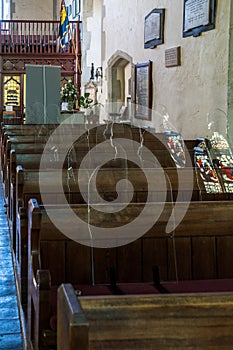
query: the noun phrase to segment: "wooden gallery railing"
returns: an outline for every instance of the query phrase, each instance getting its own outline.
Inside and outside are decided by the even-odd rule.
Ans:
[[[51,55],[61,53],[72,54],[74,55],[76,51],[79,61],[81,57],[81,46],[80,42],[81,22],[77,21],[70,21],[70,29],[68,39],[70,43],[65,50],[62,50],[60,46],[59,35],[59,21],[43,21],[9,20],[4,20],[0,22],[0,54],[15,54],[19,55],[36,54]],[[74,46],[71,44],[74,43]]]

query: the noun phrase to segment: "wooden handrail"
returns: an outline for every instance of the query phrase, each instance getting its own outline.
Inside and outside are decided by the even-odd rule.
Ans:
[[[20,20],[4,20],[0,22],[0,54],[46,54],[56,54],[59,52],[63,53],[65,50],[61,50],[58,37],[59,33],[59,29],[60,21],[38,21],[26,20],[28,21]],[[70,29],[69,37],[70,45],[67,46],[65,53],[75,55],[75,51],[79,57],[80,53],[80,35],[81,21],[70,21]],[[75,47],[71,44],[71,32],[72,34]]]

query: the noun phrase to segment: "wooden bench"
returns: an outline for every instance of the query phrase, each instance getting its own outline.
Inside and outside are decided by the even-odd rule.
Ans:
[[[16,169],[16,165],[21,165],[25,167],[35,169],[39,169],[40,160],[41,156],[36,156],[36,154],[42,154],[44,150],[44,147],[50,135],[48,133],[41,136],[35,135],[28,136],[22,135],[12,136],[6,139],[3,153],[2,162],[3,179],[5,187],[5,196],[7,197],[9,194],[10,184],[15,177]],[[48,147],[46,152],[50,154],[52,158],[57,157],[63,152],[64,145],[66,133],[65,135],[60,135],[51,142],[53,146],[50,150]],[[64,126],[64,132],[69,132],[70,134],[72,130],[75,134],[78,130],[75,126],[74,131],[73,129],[66,129]],[[48,166],[52,166],[52,164],[48,164]]]
[[[8,177],[9,173],[10,161],[10,154],[12,149],[19,153],[27,153],[31,154],[42,153],[47,140],[46,138],[42,137],[36,142],[35,143],[31,142],[27,142],[25,143],[20,140],[14,141],[8,140],[6,146],[3,158],[2,165],[2,178],[4,186],[4,192],[5,198],[7,198],[9,194],[10,180]]]
[[[78,167],[82,160],[84,155],[86,155],[92,147],[96,145],[99,141],[103,141],[103,135],[101,131],[97,136],[94,130],[93,133],[89,135],[91,139],[87,142],[86,135],[82,135],[81,139],[74,145],[75,159],[76,163],[75,166]],[[163,144],[156,138],[150,134],[145,134],[145,146],[147,138],[149,141],[148,147],[150,146],[151,138],[158,149],[159,150],[154,149],[152,150],[159,163],[157,165],[164,168],[175,167],[174,162],[170,154]],[[30,157],[25,158],[25,156],[21,157],[19,155],[19,162],[15,160],[17,153],[24,153],[23,148],[28,148],[26,144],[23,146],[15,146],[17,152],[10,160],[9,171],[8,179],[10,178],[6,186],[6,194],[8,194],[10,185],[11,178],[10,171],[12,174],[12,179],[15,175],[16,164],[21,165],[26,167],[30,167]],[[24,141],[16,137],[16,139],[9,142],[8,150],[5,151],[6,155],[6,159],[4,167],[5,170],[8,166],[9,152],[12,144],[17,144],[17,139],[19,143]],[[92,166],[94,167],[98,166],[98,162],[101,158],[100,153],[95,153],[92,156]],[[31,168],[38,168],[38,160],[37,162],[34,156],[31,162],[32,165]],[[142,162],[142,166],[148,167],[147,159],[144,163],[143,154],[140,159]],[[119,162],[116,158],[115,162],[111,162],[111,166],[119,167]],[[123,167],[135,167],[129,162],[124,162]],[[33,149],[31,153],[36,153],[36,146],[34,151]],[[132,135],[136,131],[132,130]],[[137,152],[136,148],[133,153]],[[136,133],[139,133],[138,129]],[[25,166],[23,162],[26,162]],[[108,136],[105,135],[104,138]],[[149,163],[150,167],[152,165]],[[114,135],[117,136],[117,133]],[[139,135],[135,133],[135,135]],[[124,137],[127,135],[123,135]],[[95,161],[97,162],[95,165]],[[4,171],[6,174],[6,170]]]
[[[233,293],[182,294],[135,296],[78,297],[70,284],[63,284],[59,287],[58,296],[57,350],[123,349],[127,350],[132,349],[156,349],[160,350],[175,349],[217,349],[221,350],[230,349],[233,342]]]
[[[37,136],[16,136],[10,138],[12,139],[7,138],[8,141],[4,141],[2,161],[3,175],[3,180],[5,184],[5,196],[7,197],[9,194],[10,182],[9,178],[12,177],[8,174],[7,176],[7,168],[10,161],[9,156],[10,151],[13,147],[23,153],[23,148],[28,149],[31,147],[26,145],[26,141],[28,143],[46,142],[48,135],[39,137],[37,142]],[[163,143],[157,138],[154,135],[147,133],[143,137],[143,142],[146,147],[152,147],[152,153],[154,153],[158,161],[158,166],[167,167],[175,167],[174,162],[170,154]],[[87,152],[100,141],[103,141],[106,137],[110,137],[109,130],[103,135],[104,131],[105,131],[102,126],[101,132],[97,132],[97,130],[92,130],[88,137],[91,138],[87,141],[86,134],[83,134],[81,138],[77,143],[75,147],[78,149],[79,159],[79,164],[82,159],[82,155],[87,154],[84,152]],[[128,137],[130,132],[132,137],[139,138],[139,129],[128,129]],[[124,131],[125,127],[121,130],[122,126],[120,126],[120,130],[116,130],[114,137],[117,137],[118,133],[122,138],[127,136],[121,132]],[[142,166],[148,166],[147,161],[142,153],[140,160],[143,162]],[[41,146],[35,146],[32,151],[28,152],[36,153],[36,148]],[[64,132],[71,132],[64,125]],[[18,146],[21,142],[25,143],[25,146]],[[9,169],[13,169],[16,167],[9,165]],[[163,139],[165,135],[159,135],[160,138]],[[20,133],[23,133],[23,129],[19,129]],[[41,129],[43,130],[48,133],[48,129]],[[190,154],[192,159],[192,151],[190,150]],[[127,166],[131,166],[129,162],[128,162]],[[30,129],[31,133],[34,130]],[[75,126],[74,131],[75,133],[76,128]],[[134,150],[135,152],[138,150]],[[13,175],[14,177],[14,170]]]
[[[81,162],[88,151],[87,146],[83,146],[82,144],[76,144],[73,149],[70,155],[67,152],[64,163],[59,159],[64,156],[64,151],[61,149],[49,149],[45,152],[43,146],[43,142],[34,147],[33,144],[29,148],[29,144],[17,144],[16,149],[11,149],[10,153],[10,157],[9,161],[7,160],[5,165],[6,171],[5,179],[4,183],[6,200],[8,208],[8,217],[13,218],[11,213],[14,209],[14,205],[11,204],[15,202],[14,196],[15,194],[16,173],[16,169],[19,165],[26,169],[35,170],[43,170],[64,168],[69,169],[67,168],[77,169],[80,165]],[[126,167],[125,160],[117,159],[112,161],[108,162],[108,166],[118,167],[121,166]],[[98,163],[102,156],[101,152],[93,154],[96,156],[92,158],[92,162],[91,166],[96,167],[100,163]],[[48,158],[46,163],[41,164],[41,160],[42,154],[47,153]],[[95,165],[95,161],[97,162]],[[11,211],[11,207],[13,208]]]
[[[57,124],[51,124],[45,125],[40,124],[36,125],[21,125],[21,128],[11,128],[13,129],[5,128],[2,130],[1,139],[1,159],[2,163],[6,147],[8,140],[15,144],[17,143],[35,143],[39,142],[43,137],[47,140],[49,137],[55,130],[59,125]],[[77,133],[79,131],[80,133],[86,130],[84,125],[68,125],[64,124],[60,132],[61,133],[67,134],[73,132]]]
[[[3,128],[1,136],[1,165],[4,161],[4,154],[6,153],[7,143],[14,145],[18,143],[39,143],[43,140],[47,141],[50,136],[56,129],[59,125],[57,124],[51,124],[45,125],[40,124],[36,125],[21,125],[20,128]],[[60,125],[59,134],[60,138],[64,135],[65,140],[65,135],[73,133],[81,134],[86,132],[86,128],[85,125],[75,124],[76,125],[65,124],[61,127]],[[61,139],[57,140],[57,144],[62,143]],[[9,150],[11,146],[8,146]]]
[[[42,155],[44,151],[43,146],[38,148],[31,148],[25,152],[25,149],[17,150],[11,150],[9,163],[7,165],[7,175],[5,181],[5,195],[9,195],[6,198],[8,216],[11,230],[12,234],[15,235],[15,226],[16,222],[15,219],[16,215],[15,198],[16,173],[17,166],[21,164],[24,167],[28,169],[37,169],[37,172],[40,167],[40,163]],[[54,158],[52,162],[47,161],[47,165],[48,169],[52,169],[58,167]],[[59,165],[60,167],[60,162]]]
[[[65,124],[60,126],[58,131],[54,138],[54,144],[60,148],[65,142],[67,134],[73,134],[81,137],[77,141],[80,148],[83,143],[83,147],[88,150],[99,142],[101,142],[110,137],[110,131],[105,131],[103,126],[98,129],[92,129],[89,133],[87,130],[85,125],[76,124],[74,125]],[[34,144],[38,142],[39,144],[42,140],[47,141],[51,133],[56,128],[52,125],[54,127],[48,128],[39,128],[41,127],[29,128],[23,129],[23,128],[13,131],[8,131],[4,133],[3,138],[1,144],[1,164],[5,163],[4,162],[4,154],[9,153],[12,144],[21,143],[30,143]],[[124,135],[125,128],[115,131],[115,138],[118,134],[122,137],[131,136],[131,129],[128,127],[127,131]],[[7,143],[9,141],[8,151],[6,151]],[[87,134],[89,139],[87,141]]]
[[[100,249],[96,248],[92,251],[90,247],[75,242],[63,235],[52,223],[43,209],[39,207],[35,201],[31,200],[29,204],[28,259],[28,334],[35,347],[37,343],[43,341],[43,329],[50,329],[51,313],[51,304],[52,286],[56,287],[62,283],[71,283],[82,288],[82,284],[92,286],[93,269],[94,267],[94,284],[110,284],[110,272],[113,267],[116,271],[116,283],[143,283],[153,281],[152,267],[155,265],[159,266],[161,273],[161,280],[166,281],[182,280],[219,279],[232,278],[233,220],[232,213],[233,205],[230,201],[224,202],[191,202],[185,217],[175,230],[172,235],[168,235],[165,230],[168,219],[171,216],[173,205],[167,202],[159,219],[154,225],[144,236],[129,244],[114,248],[108,248]],[[116,223],[124,225],[137,216],[141,209],[141,204],[133,203],[127,207],[126,211],[109,215],[105,214],[98,217],[91,213],[95,224],[107,229]],[[80,205],[71,208],[83,219],[87,218],[87,205]],[[65,218],[62,217],[62,207],[57,206],[52,209],[55,216],[64,223]],[[138,229],[143,231],[145,223],[153,214],[155,209],[151,206],[151,212],[144,217]],[[183,203],[178,203],[181,211]],[[75,232],[79,230],[77,225]]]
[[[147,147],[153,152],[155,150],[166,150],[166,136],[163,134],[152,134],[142,129],[136,128],[126,124],[114,124],[113,126],[109,126],[102,125],[95,129],[90,129],[89,136],[93,136],[97,137],[101,136],[101,142],[105,137],[109,138],[110,136],[117,137],[127,137],[138,142]],[[25,132],[29,135],[47,135],[51,133],[56,128],[56,124],[54,125],[45,125],[44,127],[40,126],[32,127],[28,125],[24,125],[20,128],[2,130],[2,145],[5,145],[7,137],[15,135],[24,135]],[[75,131],[78,128],[81,133],[85,132],[86,127],[83,125],[73,125],[72,126],[64,124],[62,127],[63,132],[70,132],[74,129]],[[195,140],[186,140],[185,143],[187,150],[192,150],[194,144],[196,145]]]
[[[181,169],[167,168],[163,176],[160,169],[146,169],[146,173],[150,178],[150,193],[148,193],[148,186],[146,177],[143,171],[138,168],[131,168],[127,169],[121,168],[101,168],[98,172],[96,187],[100,196],[105,200],[110,201],[117,198],[116,185],[119,180],[126,179],[134,186],[132,201],[137,203],[149,201],[150,202],[169,201],[175,203],[179,191],[179,201],[192,200],[199,200],[199,193],[200,189],[195,181],[193,169],[185,168]],[[35,169],[25,169],[18,165],[16,173],[16,180],[15,193],[11,196],[15,201],[12,206],[16,208],[16,217],[20,210],[27,212],[27,203],[30,198],[36,198],[39,204],[42,204],[41,197],[41,191],[39,179],[43,177],[46,184],[46,195],[44,192],[42,197],[47,198],[46,202],[52,204],[61,204],[61,195],[64,193],[58,193],[57,189],[59,185],[57,182],[57,170],[40,171],[40,173]],[[87,203],[87,191],[84,199],[79,188],[79,181],[88,183],[88,180],[85,169],[81,170],[72,169],[71,172],[64,169],[62,171],[62,187],[68,202],[74,204],[78,204]],[[117,195],[121,202],[126,202],[129,197],[127,193],[132,189],[126,187]],[[90,191],[90,202],[93,203],[97,197],[95,190],[91,184]],[[19,219],[18,231],[22,230],[22,226]],[[182,184],[178,184],[181,180]]]
[[[87,191],[84,198],[80,192],[78,177],[79,175],[81,183],[89,181],[86,177],[86,170],[72,170],[72,172],[65,170],[62,171],[62,184],[63,192],[59,194],[58,189],[59,185],[57,181],[58,175],[57,170],[43,171],[39,172],[31,169],[27,170],[23,169],[22,166],[17,166],[15,194],[11,196],[16,200],[12,205],[15,209],[15,216],[12,221],[16,221],[16,237],[15,252],[19,278],[23,289],[25,281],[27,277],[26,273],[27,269],[27,232],[28,222],[27,218],[28,202],[31,198],[35,198],[39,204],[42,204],[40,183],[39,178],[44,178],[45,182],[45,189],[43,194],[43,198],[49,204],[63,204],[62,197],[64,193],[68,203],[73,204],[84,204],[88,202],[87,197]],[[116,185],[119,180],[127,178],[134,187],[132,202],[137,203],[149,201],[150,202],[172,201],[175,203],[178,191],[180,200],[184,200],[190,192],[190,199],[197,200],[199,195],[199,189],[194,181],[193,188],[190,185],[190,178],[194,175],[192,169],[184,168],[182,169],[166,168],[165,189],[162,189],[163,185],[160,169],[147,169],[147,174],[150,174],[151,182],[151,190],[149,194],[147,188],[147,181],[143,172],[137,168],[129,168],[128,170],[120,168],[105,168],[99,170],[96,183],[96,187],[99,195],[106,201],[110,202],[117,198]],[[89,189],[89,193],[90,203],[97,203],[97,195],[95,189],[92,184]],[[127,193],[127,187],[122,191],[118,193],[118,198],[123,202],[127,202],[129,197]],[[182,175],[182,187],[178,182],[178,173]],[[129,186],[128,191],[132,190]]]
[[[30,136],[34,136],[35,140],[39,136],[44,136],[49,135],[60,125],[56,124],[34,124],[36,125],[28,124],[25,124],[21,125],[2,125],[1,132],[1,139],[0,144],[1,142],[1,147],[4,147],[6,145],[7,139],[13,136],[26,136],[24,137]]]
[[[22,136],[16,136],[15,139],[8,140],[5,152],[5,159],[3,168],[4,170],[5,195],[9,210],[9,217],[12,217],[10,204],[12,199],[8,198],[10,191],[14,191],[16,171],[17,165],[21,165],[27,169],[39,169],[41,156],[43,149],[42,143],[47,141],[47,136],[41,137],[40,142],[42,144],[30,147],[30,138],[27,143],[21,144],[26,138]],[[74,147],[74,158],[75,164],[71,164],[73,168],[78,168],[83,158],[98,141],[103,141],[107,136],[102,133],[96,135],[95,131],[90,135],[90,140],[87,140],[85,133],[75,144]],[[168,151],[164,149],[163,150],[159,149],[158,151],[154,150],[153,151],[160,164],[157,165],[165,168],[171,166],[175,167],[174,163]],[[120,159],[116,159],[111,162],[111,166],[118,167],[134,167],[134,164]],[[98,166],[99,162],[102,157],[102,153],[97,151],[92,156],[92,165],[94,168]],[[54,162],[48,162],[48,168],[62,166]],[[158,139],[154,139],[156,144],[160,145],[161,143]],[[64,152],[58,148],[58,154]],[[58,142],[58,146],[62,146],[62,142]],[[141,165],[143,166],[147,166],[146,162]],[[137,149],[133,150],[135,156]],[[54,145],[56,146],[56,139],[55,137]],[[150,134],[149,140],[153,137]],[[12,150],[12,145],[16,148]],[[110,156],[114,159],[114,154]],[[49,149],[47,153],[51,153]],[[115,136],[119,135],[116,132]],[[10,154],[10,160],[9,157],[9,152]],[[108,166],[110,166],[108,162]]]
[[[28,144],[28,148],[29,148],[31,143],[33,145],[37,143],[46,142],[48,138],[48,136],[46,135],[39,136],[31,135],[27,136],[23,135],[18,135],[14,136],[7,136],[4,140],[3,144],[1,146],[1,162],[3,174],[4,177],[4,172],[5,168],[4,167],[4,163],[9,156],[9,153],[12,148],[12,146],[14,146],[17,144]]]

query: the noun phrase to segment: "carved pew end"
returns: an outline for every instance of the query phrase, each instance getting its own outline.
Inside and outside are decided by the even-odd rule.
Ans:
[[[71,285],[69,284],[62,284],[58,290],[58,313],[57,336],[57,350],[76,350],[78,343],[78,348],[84,350],[89,350],[89,324],[81,307],[78,302],[77,297]]]

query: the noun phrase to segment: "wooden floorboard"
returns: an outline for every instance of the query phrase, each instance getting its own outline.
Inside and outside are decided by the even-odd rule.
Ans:
[[[13,264],[11,245],[7,217],[5,212],[3,192],[2,184],[0,179],[0,349],[9,350],[23,350],[23,337],[22,337],[19,308],[15,279]]]

